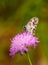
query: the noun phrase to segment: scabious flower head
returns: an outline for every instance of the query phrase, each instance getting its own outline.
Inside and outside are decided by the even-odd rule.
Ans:
[[[18,34],[14,37],[13,38],[11,41],[12,45],[11,43],[10,50],[8,51],[10,51],[9,55],[10,53],[10,56],[15,55],[15,53],[20,52],[20,54],[22,54],[23,56],[24,52],[28,52],[29,48],[27,47],[31,46],[34,46],[34,49],[36,47],[36,43],[38,43],[38,38],[34,36],[28,32],[24,32],[20,34]]]

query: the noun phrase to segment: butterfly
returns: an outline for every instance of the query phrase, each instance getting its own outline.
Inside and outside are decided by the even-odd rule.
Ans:
[[[24,31],[31,33],[33,35],[35,35],[35,30],[36,30],[39,19],[37,17],[33,17],[33,19],[32,17],[24,27]]]

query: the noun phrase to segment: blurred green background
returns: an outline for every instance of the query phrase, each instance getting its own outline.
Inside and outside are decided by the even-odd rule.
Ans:
[[[17,34],[22,32],[23,30],[23,26],[27,23],[29,19],[35,16],[39,18],[39,21],[38,26],[36,32],[36,36],[39,38],[40,42],[37,46],[36,49],[32,48],[31,48],[29,52],[31,60],[33,64],[34,65],[48,65],[48,0],[0,0],[0,65],[29,65],[29,63],[27,57],[25,55],[21,56],[20,54],[16,54],[14,57],[10,57],[9,55],[10,43],[11,45],[10,39]]]

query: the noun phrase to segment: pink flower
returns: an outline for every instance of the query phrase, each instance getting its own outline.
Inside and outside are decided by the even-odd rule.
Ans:
[[[14,53],[21,52],[19,53],[23,55],[25,53],[23,52],[28,52],[29,48],[27,47],[32,46],[34,46],[34,49],[36,47],[36,43],[38,43],[39,42],[37,37],[35,37],[31,34],[28,32],[23,32],[22,34],[18,34],[11,40],[11,44],[12,43],[9,51],[10,51],[9,55],[12,56],[16,54]]]

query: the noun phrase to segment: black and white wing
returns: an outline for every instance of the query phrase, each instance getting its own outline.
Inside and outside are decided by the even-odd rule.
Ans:
[[[30,34],[35,35],[35,31],[39,20],[37,17],[33,17],[33,19],[32,17],[24,27],[24,30],[27,32],[32,33]]]

